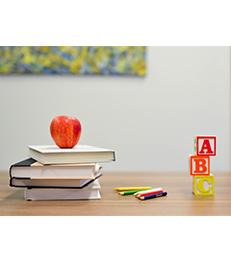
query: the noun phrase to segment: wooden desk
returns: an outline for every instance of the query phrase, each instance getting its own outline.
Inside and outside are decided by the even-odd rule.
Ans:
[[[11,188],[8,185],[8,176],[7,172],[0,172],[0,215],[82,215],[160,215],[231,215],[231,173],[215,173],[216,191],[215,197],[195,198],[192,194],[191,190],[192,186],[192,178],[186,173],[130,173],[126,172],[104,173],[100,180],[102,188],[102,200],[70,201],[25,201],[23,198],[23,189]],[[168,191],[168,196],[166,197],[143,201],[138,200],[132,196],[121,196],[112,190],[114,187],[123,186],[136,186],[150,185],[156,187],[160,186],[164,188]]]

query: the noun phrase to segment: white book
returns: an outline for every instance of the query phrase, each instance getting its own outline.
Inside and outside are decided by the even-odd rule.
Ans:
[[[83,188],[88,185],[96,179],[100,177],[103,173],[100,173],[96,175],[94,179],[88,179],[68,178],[12,178],[10,179],[10,183],[9,185],[13,187],[19,187],[38,188]]]
[[[73,178],[78,179],[94,179],[97,174],[101,171],[102,167],[98,164],[74,164],[44,165],[31,158],[27,159],[12,165],[10,168],[10,178],[27,178],[36,179],[34,178],[43,179],[50,179],[54,178],[67,179]]]
[[[29,150],[30,156],[34,159],[43,164],[66,164],[85,163],[106,162],[111,161],[115,161],[115,154],[114,150],[85,145],[78,145],[73,148],[69,149],[62,149],[55,145],[30,145]]]
[[[100,191],[100,185],[97,179],[92,184],[82,189],[50,189],[46,188],[40,189],[39,188],[25,189],[24,196],[25,200],[74,200],[99,199],[101,198]]]
[[[31,189],[25,189],[24,196],[25,200],[34,200],[32,201],[39,200],[84,200],[97,199],[101,199],[100,191],[98,190],[92,190],[84,191],[84,192],[77,189],[39,189],[33,188]]]

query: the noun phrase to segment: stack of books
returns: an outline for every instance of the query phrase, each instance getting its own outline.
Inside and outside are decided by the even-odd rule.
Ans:
[[[104,162],[115,161],[115,153],[113,150],[84,145],[78,145],[71,149],[61,149],[56,146],[48,145],[50,146],[29,146],[30,157],[11,166],[9,171],[10,177],[10,186],[15,187],[25,188],[24,196],[26,200],[65,200],[88,199],[101,199],[99,178],[102,176],[102,167],[99,163]]]

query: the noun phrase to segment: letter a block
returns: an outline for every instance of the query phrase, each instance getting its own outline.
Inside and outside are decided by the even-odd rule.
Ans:
[[[214,177],[212,174],[209,176],[194,176],[193,179],[193,192],[195,196],[210,196],[214,195],[215,191],[214,186],[215,188],[215,182]]]
[[[210,157],[208,156],[197,156],[191,155],[190,158],[190,175],[193,176],[209,176],[210,174]]]
[[[216,137],[214,136],[197,136],[196,139],[196,155],[201,156],[216,156]]]

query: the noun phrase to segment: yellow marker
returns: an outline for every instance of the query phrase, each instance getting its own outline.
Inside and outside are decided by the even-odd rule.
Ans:
[[[147,190],[153,188],[149,186],[145,186],[147,187],[120,187],[114,188],[114,190],[119,191],[125,191],[138,190],[136,191],[141,190]]]
[[[193,179],[193,191],[194,195],[199,196],[209,196],[214,195],[215,191],[214,193],[215,188],[214,190],[215,184],[214,177],[212,174],[209,176],[194,176]]]

